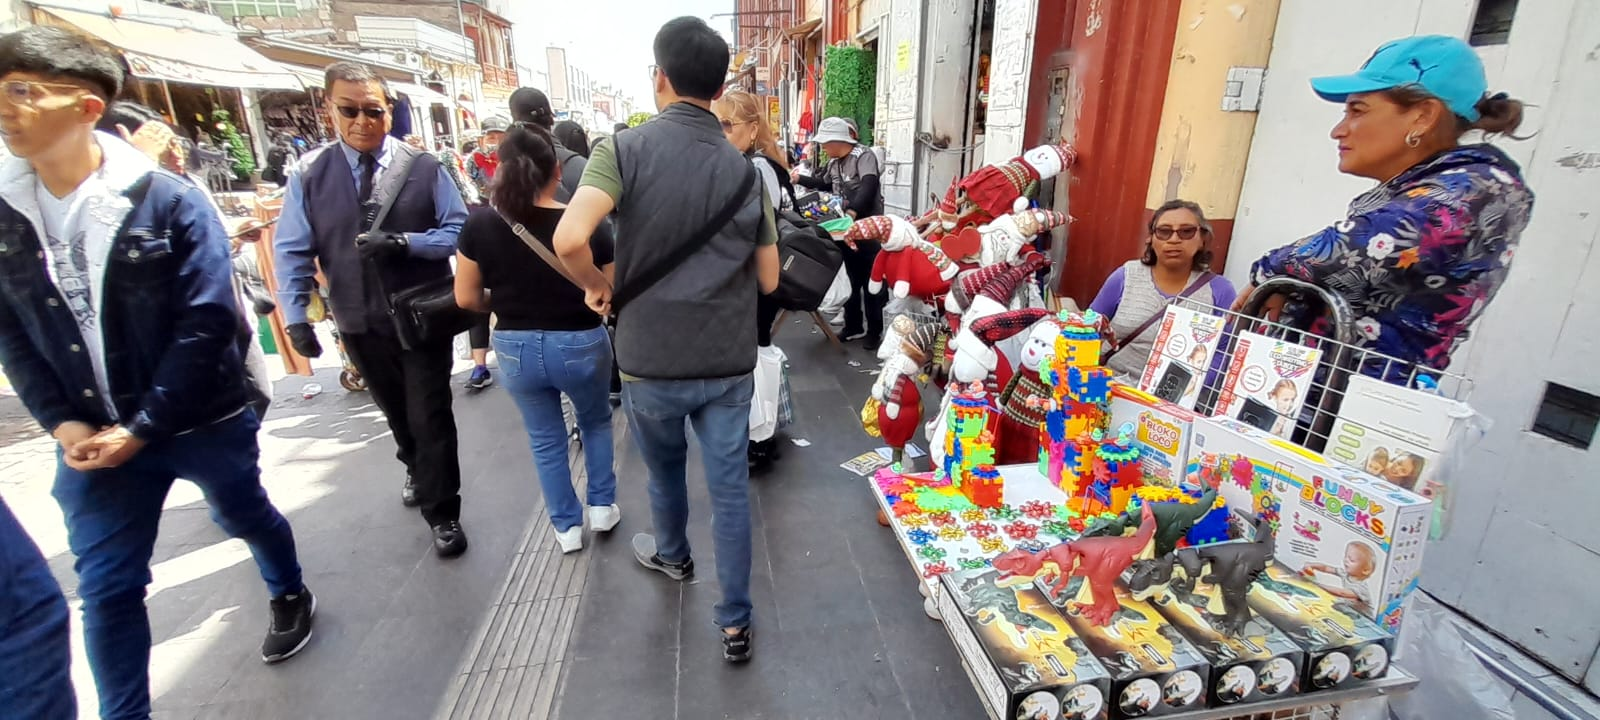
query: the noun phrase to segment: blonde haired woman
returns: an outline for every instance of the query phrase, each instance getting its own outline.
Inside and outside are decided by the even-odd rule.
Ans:
[[[778,145],[775,134],[766,116],[764,103],[761,98],[742,90],[729,90],[713,103],[713,109],[729,142],[749,157],[757,169],[774,209],[788,209],[792,207],[793,194],[786,155]]]

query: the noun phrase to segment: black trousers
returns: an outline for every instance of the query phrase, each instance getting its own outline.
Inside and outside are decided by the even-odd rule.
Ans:
[[[418,350],[403,350],[397,338],[382,333],[344,334],[345,348],[364,380],[374,400],[384,414],[398,447],[397,457],[414,479],[421,513],[430,526],[460,518],[460,473],[457,430],[453,414],[450,381],[452,365],[452,346],[449,340]]]
[[[469,329],[469,349],[476,350],[488,349],[490,345],[491,333],[490,322],[488,313],[484,315],[480,322]]]
[[[772,332],[775,321],[781,310],[767,294],[757,294],[757,315],[758,347],[769,347],[772,343]]]
[[[851,293],[844,307],[844,323],[842,335],[854,335],[864,330],[870,338],[881,338],[883,334],[884,312],[887,295],[887,287],[876,293],[871,293],[867,289],[873,263],[880,250],[878,243],[864,242],[858,244],[858,249],[852,250],[842,243],[838,243],[843,255],[844,267],[851,286]],[[863,326],[863,313],[866,317]]]

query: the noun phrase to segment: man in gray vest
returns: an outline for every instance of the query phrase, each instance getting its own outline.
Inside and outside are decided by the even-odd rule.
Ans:
[[[331,120],[340,138],[303,156],[290,171],[274,245],[277,276],[290,342],[299,354],[317,358],[322,349],[306,317],[318,263],[327,279],[330,308],[346,348],[393,432],[406,473],[402,502],[417,507],[432,530],[435,550],[440,557],[455,557],[467,549],[467,539],[460,523],[460,473],[451,388],[452,350],[449,340],[408,351],[399,342],[388,307],[391,294],[451,275],[448,262],[467,212],[453,181],[435,157],[388,136],[394,106],[386,82],[364,65],[341,61],[326,68],[325,89]],[[393,197],[381,227],[367,228],[377,209]]]
[[[576,269],[591,307],[604,316],[617,307],[616,355],[623,377],[624,408],[648,472],[654,535],[636,534],[632,547],[641,564],[681,581],[694,572],[687,536],[686,418],[700,441],[712,508],[717,573],[724,599],[714,607],[726,661],[741,662],[751,657],[750,538],[747,449],[754,369],[757,359],[755,296],[777,288],[779,274],[776,229],[767,195],[756,182],[753,166],[725,138],[709,103],[721,94],[729,54],[725,40],[698,18],[682,17],[664,24],[654,40],[657,117],[600,145],[591,156],[580,186],[555,233],[554,244],[568,270]],[[592,231],[616,209],[616,292],[593,266],[588,243]]]

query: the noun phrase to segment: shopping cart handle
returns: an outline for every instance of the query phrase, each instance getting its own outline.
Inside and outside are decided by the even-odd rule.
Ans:
[[[1353,343],[1355,330],[1353,312],[1349,303],[1343,296],[1308,282],[1289,277],[1278,276],[1268,279],[1257,286],[1246,300],[1240,311],[1242,315],[1261,319],[1267,298],[1280,294],[1292,297],[1313,296],[1321,300],[1331,317],[1332,331],[1330,339],[1346,344]]]

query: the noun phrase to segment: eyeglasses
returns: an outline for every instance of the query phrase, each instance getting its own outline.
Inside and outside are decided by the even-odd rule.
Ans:
[[[1195,238],[1201,229],[1197,226],[1193,225],[1186,225],[1175,228],[1171,226],[1162,225],[1155,228],[1152,235],[1156,238],[1164,241],[1169,240],[1175,235],[1181,240],[1189,240]]]
[[[648,73],[652,79],[656,77],[660,70],[660,66],[655,64],[648,65]]]
[[[340,105],[335,107],[341,115],[347,119],[355,119],[359,115],[364,115],[366,118],[374,120],[382,119],[387,112],[386,109],[379,107],[364,107],[360,108],[349,106]]]
[[[719,121],[722,129],[725,133],[730,132],[736,127],[745,124],[749,124],[750,121],[735,121],[724,119]]]
[[[56,88],[88,92],[80,86],[61,83],[39,82],[20,80],[13,80],[0,83],[0,97],[4,98],[6,102],[18,106],[31,107],[38,96],[43,94],[39,89],[48,88]]]

